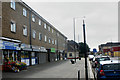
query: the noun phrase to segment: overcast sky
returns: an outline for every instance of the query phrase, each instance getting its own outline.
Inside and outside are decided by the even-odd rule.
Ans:
[[[87,41],[86,41],[91,49],[96,48],[98,49],[98,45],[103,44],[107,42],[112,42],[110,41],[117,42],[118,40],[118,3],[116,2],[107,2],[109,1],[103,2],[93,2],[95,1],[89,2],[54,2],[56,1],[48,2],[41,2],[38,0],[32,1],[27,2],[27,0],[22,0],[24,1],[32,8],[37,12],[45,19],[49,22],[56,28],[65,35],[68,39],[69,40],[73,40],[73,19],[74,17],[78,17],[80,18],[76,18],[76,24],[75,22],[76,32],[76,42],[78,42],[78,34],[79,36],[79,40],[80,42],[83,41],[83,31],[82,24],[83,16],[85,16],[86,29],[86,33]]]

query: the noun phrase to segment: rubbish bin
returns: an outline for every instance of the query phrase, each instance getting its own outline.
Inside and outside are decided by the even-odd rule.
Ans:
[[[78,59],[81,60],[81,58]]]
[[[74,64],[76,62],[72,60],[71,59],[71,63]]]

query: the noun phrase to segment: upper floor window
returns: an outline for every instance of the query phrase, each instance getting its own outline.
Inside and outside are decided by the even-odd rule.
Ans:
[[[27,11],[24,7],[23,9],[23,15],[26,16],[27,16]]]
[[[27,26],[24,25],[23,28],[23,35],[27,36]]]
[[[44,28],[47,29],[46,23],[44,23]]]
[[[47,42],[47,36],[45,34],[45,42]]]
[[[52,30],[52,34],[54,32],[53,28]]]
[[[57,40],[55,40],[55,45],[57,45]]]
[[[11,8],[15,10],[15,0],[11,0],[10,7],[11,5]]]
[[[33,36],[34,40],[36,36],[36,31],[34,29],[33,31]]]
[[[42,40],[42,35],[43,34],[39,33],[39,40]]]
[[[48,31],[50,31],[50,26],[48,26]]]
[[[57,36],[59,36],[59,33],[57,33]]]
[[[54,44],[54,38],[52,41],[52,44]]]
[[[51,40],[49,36],[49,43],[51,43]]]
[[[11,30],[12,32],[16,32],[16,25],[14,21],[11,21]]]
[[[35,22],[35,15],[32,15],[32,21]]]
[[[41,25],[41,20],[39,18],[39,25]]]

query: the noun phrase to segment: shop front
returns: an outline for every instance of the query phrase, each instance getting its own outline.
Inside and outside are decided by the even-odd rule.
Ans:
[[[28,66],[32,65],[31,64],[31,56],[32,48],[31,50],[30,45],[25,44],[21,44],[21,50],[20,54],[21,58],[21,62],[27,63],[25,64]]]
[[[48,62],[55,61],[57,61],[57,56],[55,48],[54,48],[47,49],[48,53],[47,52],[48,56]]]
[[[47,54],[48,56],[47,51],[45,47],[40,47],[40,53],[39,51],[37,58],[38,56],[38,64],[45,63],[49,60],[48,59]]]
[[[5,58],[7,58],[12,61],[18,61],[20,57],[19,56],[20,49],[19,44],[20,43],[16,43],[5,41],[1,41],[2,43],[2,54],[3,62]]]

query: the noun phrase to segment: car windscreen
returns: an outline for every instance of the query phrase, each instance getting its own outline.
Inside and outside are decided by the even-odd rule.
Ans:
[[[103,57],[98,59],[100,60],[98,61],[103,61],[110,60],[110,58],[108,57]]]
[[[116,64],[104,64],[102,67],[103,70],[120,70],[120,63]]]

